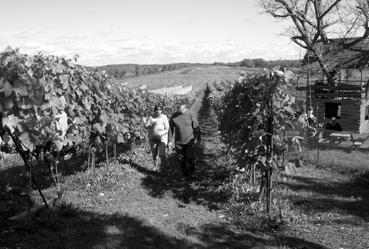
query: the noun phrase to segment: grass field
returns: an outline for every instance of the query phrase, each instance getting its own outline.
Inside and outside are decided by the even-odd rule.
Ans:
[[[211,83],[215,81],[227,81],[225,80],[233,81],[238,79],[240,75],[241,71],[249,72],[253,72],[258,71],[258,69],[254,69],[238,68],[222,66],[208,66],[204,67],[191,67],[173,71],[135,77],[129,78],[122,82],[127,82],[128,86],[133,87],[139,87],[144,85],[150,90],[154,89],[158,89],[166,87],[172,87],[179,86],[186,87],[191,85],[193,90],[196,91],[199,89],[203,88],[206,83]]]

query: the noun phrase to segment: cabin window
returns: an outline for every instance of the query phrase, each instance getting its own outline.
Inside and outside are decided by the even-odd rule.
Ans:
[[[335,117],[337,119],[339,119],[341,116],[341,103],[334,103],[326,102],[325,105],[325,116],[326,118],[330,118]]]
[[[369,104],[367,107],[366,105],[365,112],[365,120],[369,120]]]

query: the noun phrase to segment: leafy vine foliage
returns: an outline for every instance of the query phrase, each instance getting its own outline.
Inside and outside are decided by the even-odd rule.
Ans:
[[[287,147],[288,143],[284,134],[285,131],[291,128],[296,115],[293,108],[295,99],[289,93],[294,81],[292,72],[285,70],[276,70],[264,70],[257,74],[249,75],[244,79],[231,85],[222,88],[217,84],[209,85],[208,90],[209,92],[208,97],[213,104],[214,108],[218,114],[219,126],[223,140],[227,145],[229,150],[237,160],[241,168],[246,168],[246,172],[252,173],[252,169],[259,169],[266,179],[262,180],[262,185],[270,186],[272,183],[267,183],[271,177],[272,169],[282,165],[284,159],[283,154]]]
[[[141,118],[150,113],[154,104],[161,103],[167,113],[173,112],[175,107],[179,103],[189,103],[194,100],[194,96],[163,96],[151,93],[146,90],[136,89],[131,89],[123,85],[114,84],[106,73],[93,72],[77,64],[72,60],[60,57],[40,54],[29,56],[11,48],[8,48],[0,54],[0,140],[2,150],[10,152],[11,148],[15,148],[17,152],[23,154],[27,160],[35,156],[37,159],[42,151],[52,156],[63,154],[71,150],[80,150],[90,145],[111,139],[121,143],[132,144],[144,137],[144,129]]]
[[[272,71],[267,71],[250,77],[236,83],[231,90],[226,93],[222,101],[222,105],[220,108],[220,128],[226,143],[237,153],[240,160],[244,165],[250,165],[256,163],[262,167],[266,167],[266,159],[268,155],[267,145],[266,141],[271,134],[273,135],[273,145],[280,146],[283,140],[281,136],[282,132],[287,129],[292,127],[292,122],[295,118],[295,112],[292,107],[294,103],[294,98],[288,92],[288,88],[291,83],[290,79],[282,75]],[[272,129],[270,131],[269,122],[272,122]]]

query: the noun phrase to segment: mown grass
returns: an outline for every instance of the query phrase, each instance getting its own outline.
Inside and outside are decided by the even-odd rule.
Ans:
[[[232,82],[238,79],[242,70],[251,73],[259,70],[257,69],[253,69],[237,68],[222,66],[206,66],[204,67],[193,67],[172,71],[149,75],[145,75],[136,77],[129,78],[124,80],[130,87],[139,87],[145,85],[150,90],[154,89],[158,89],[166,87],[170,87],[179,86],[186,87],[191,85],[194,92],[200,89],[204,88],[206,83],[211,83],[215,81],[225,81],[227,80]]]
[[[290,204],[289,215],[291,219],[289,226],[289,233],[308,239],[317,241],[329,248],[369,248],[369,241],[368,237],[369,233],[369,194],[368,190],[369,184],[369,175],[368,154],[356,151],[348,152],[340,150],[327,150],[319,152],[319,160],[317,160],[317,151],[306,151],[303,156],[305,160],[304,166],[287,175],[286,174],[280,179],[278,189],[281,198],[288,200]]]
[[[251,248],[256,245],[262,248],[329,248],[367,248],[368,242],[367,190],[362,170],[365,165],[355,168],[348,166],[351,158],[340,150],[321,153],[320,164],[314,164],[314,152],[310,152],[312,161],[307,157],[304,166],[289,174],[283,174],[277,179],[274,193],[273,210],[275,217],[281,214],[280,219],[268,223],[263,212],[265,205],[257,200],[258,188],[247,184],[248,178],[243,174],[234,170],[226,156],[221,154],[213,159],[208,151],[204,151],[203,162],[198,162],[203,168],[198,174],[194,183],[180,182],[177,169],[157,173],[152,171],[153,167],[149,155],[142,157],[143,149],[137,148],[136,153],[120,158],[118,163],[112,163],[108,166],[103,163],[97,168],[95,178],[89,171],[81,170],[63,179],[65,189],[64,204],[51,210],[42,209],[25,220],[11,221],[7,219],[14,211],[8,210],[8,217],[1,216],[1,234],[0,245],[4,248],[242,248]],[[218,209],[224,216],[220,222],[205,209],[197,209],[196,204]],[[43,189],[46,196],[51,199],[55,193],[55,187]],[[366,154],[355,153],[356,162],[366,162]],[[222,200],[217,199],[217,194],[223,194]],[[14,204],[20,206],[26,204],[21,202]],[[227,176],[221,174],[227,171]]]
[[[231,197],[225,208],[233,220],[232,225],[244,230],[297,238],[314,243],[311,248],[357,248],[364,249],[369,248],[369,191],[369,175],[368,154],[357,151],[347,152],[340,150],[330,150],[320,151],[319,162],[315,150],[311,151],[304,151],[302,156],[303,160],[302,167],[290,169],[279,173],[274,172],[274,181],[271,219],[267,219],[264,201],[260,202],[258,198],[259,189],[258,184],[254,187],[250,184],[249,179],[244,173],[234,173],[223,186]],[[285,244],[280,245],[291,246],[293,244]]]
[[[333,150],[323,150],[319,151],[319,159],[318,156],[317,151],[308,151],[304,152],[304,157],[307,162],[314,164],[316,164],[318,168],[329,169],[338,171],[343,173],[347,173],[360,174],[369,171],[369,154],[366,152],[354,151],[348,152],[341,150],[337,150],[331,149]]]

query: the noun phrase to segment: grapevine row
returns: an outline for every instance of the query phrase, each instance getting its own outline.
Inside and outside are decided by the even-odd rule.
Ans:
[[[294,104],[294,98],[289,94],[289,90],[293,84],[293,75],[289,71],[273,70],[264,70],[257,74],[249,75],[241,81],[237,81],[225,90],[214,84],[207,87],[208,95],[218,116],[219,126],[224,143],[228,146],[228,149],[238,161],[239,167],[245,169],[245,172],[249,173],[251,181],[255,184],[255,171],[259,171],[262,175],[260,186],[260,199],[265,193],[267,200],[267,209],[269,214],[270,209],[271,191],[271,179],[272,173],[283,165],[284,161],[284,153],[287,149],[288,143],[284,135],[286,131],[292,127],[292,123],[296,116],[293,108]]]
[[[132,89],[120,84],[115,84],[106,73],[93,72],[77,64],[72,60],[61,57],[39,54],[32,56],[22,54],[17,50],[8,48],[0,54],[0,138],[1,150],[7,152],[14,150],[20,154],[26,166],[30,165],[33,159],[48,159],[55,160],[72,151],[76,152],[97,147],[97,143],[112,141],[131,145],[143,138],[145,133],[142,118],[150,113],[155,104],[162,104],[166,113],[172,113],[176,105],[180,103],[187,104],[194,100],[194,96],[163,96],[149,92],[143,89]]]

